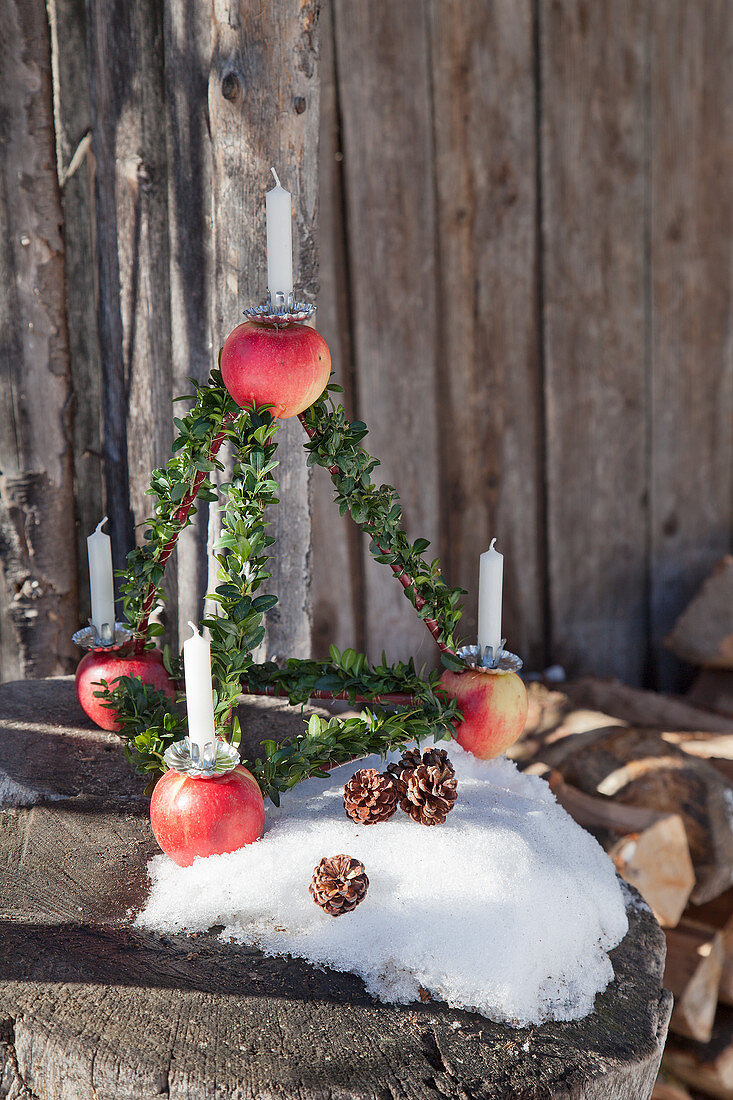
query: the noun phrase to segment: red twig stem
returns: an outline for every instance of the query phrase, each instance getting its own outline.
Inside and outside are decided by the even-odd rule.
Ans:
[[[415,594],[414,606],[419,612],[425,605],[425,601],[418,593],[417,586],[411,577],[402,570],[398,565],[393,564],[389,566],[405,590],[412,587]],[[454,651],[442,641],[440,626],[435,619],[427,618],[422,620],[441,651],[445,653],[455,655]],[[365,523],[364,527],[382,554],[388,553],[380,545],[373,530],[369,525]],[[305,420],[304,414],[299,414],[300,421],[309,438],[313,438],[315,434],[313,430],[309,428]],[[340,474],[339,468],[335,465],[329,468],[329,473],[334,477]]]
[[[175,547],[181,531],[184,527],[196,498],[207,475],[204,471],[199,471],[188,491],[173,514],[172,521],[176,526],[176,531],[166,543],[156,563],[164,568]],[[141,616],[136,628],[140,635],[135,646],[136,652],[140,653],[144,650],[149,619],[156,598],[157,588],[151,581],[142,605]],[[214,437],[207,456],[211,461],[217,456],[226,436],[226,431],[222,428]],[[231,412],[224,416],[223,423],[231,422],[239,414]]]
[[[408,706],[419,703],[417,697],[406,693],[394,693],[371,696],[357,695],[352,697],[354,702],[369,702],[381,705]],[[262,688],[252,689],[244,681],[240,686],[242,693],[257,696],[287,697],[288,692],[278,685],[268,685]],[[346,691],[335,693],[325,690],[314,690],[308,695],[311,699],[352,701]]]

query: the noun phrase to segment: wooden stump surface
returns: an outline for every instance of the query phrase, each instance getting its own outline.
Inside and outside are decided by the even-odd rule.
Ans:
[[[617,980],[597,1001],[595,1013],[582,1021],[516,1030],[436,1002],[405,1006],[383,1005],[369,998],[357,977],[318,969],[293,958],[267,958],[254,948],[220,945],[215,933],[159,937],[135,928],[130,920],[147,892],[146,859],[157,850],[148,822],[148,805],[114,735],[95,730],[78,710],[70,677],[0,686],[0,791],[12,783],[61,796],[28,808],[5,808],[0,818],[0,1097],[16,1100],[127,1100],[228,1098],[427,1098],[603,1100],[650,1097],[666,1033],[672,998],[662,987],[664,941],[656,922],[642,906],[630,912],[631,931],[612,955]],[[277,700],[248,700],[242,712],[252,742],[271,735],[290,736],[300,725],[300,715]]]

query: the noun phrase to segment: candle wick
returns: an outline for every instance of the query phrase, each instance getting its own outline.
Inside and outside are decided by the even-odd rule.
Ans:
[[[277,173],[273,166],[272,168],[271,166],[271,171],[274,177],[277,186],[280,187],[282,186]]]
[[[495,548],[496,538],[493,538],[490,543],[489,550],[494,550]]]
[[[197,627],[192,621],[188,621],[188,625],[190,626],[194,633],[194,637],[199,635],[199,631]]]
[[[103,525],[108,522],[108,518],[106,515],[98,524],[95,529],[95,533],[100,532]]]

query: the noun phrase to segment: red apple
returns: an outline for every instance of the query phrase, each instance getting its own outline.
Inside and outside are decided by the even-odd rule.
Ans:
[[[167,771],[156,784],[151,798],[150,815],[152,830],[161,849],[180,866],[190,866],[197,856],[207,856],[231,852],[260,838],[264,828],[264,802],[259,786],[250,772],[240,765],[228,772],[210,779],[196,778],[171,770]]]
[[[119,652],[89,651],[81,661],[76,671],[76,690],[77,698],[83,710],[101,729],[116,732],[121,728],[113,711],[104,706],[101,698],[93,693],[101,689],[101,681],[105,680],[113,688],[120,676],[137,677],[165,693],[171,699],[175,698],[176,691],[174,683],[164,666],[161,652],[154,649],[138,654],[123,655]]]
[[[523,731],[528,711],[528,697],[523,681],[513,672],[488,673],[469,669],[459,673],[447,670],[442,674],[440,682],[445,691],[457,698],[464,719],[456,725],[455,737],[461,747],[481,759],[494,759],[515,743]]]
[[[221,356],[222,376],[227,389],[238,405],[270,405],[273,417],[285,419],[292,417],[308,408],[323,392],[330,376],[331,362],[329,349],[320,334],[310,327],[295,323],[279,326],[255,322],[245,322],[232,331],[225,342]]]

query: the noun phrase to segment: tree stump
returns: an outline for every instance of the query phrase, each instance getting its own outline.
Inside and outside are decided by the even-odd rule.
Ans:
[[[44,791],[38,805],[0,810],[0,920],[0,1097],[74,1100],[253,1098],[439,1098],[610,1100],[622,1097],[649,1100],[660,1059],[671,1007],[671,997],[662,987],[665,939],[643,902],[631,907],[629,934],[612,955],[617,980],[596,1001],[595,1013],[581,1021],[512,1029],[437,1002],[399,1006],[374,1002],[355,976],[316,969],[294,958],[267,958],[253,948],[221,944],[215,933],[161,937],[139,931],[130,920],[147,892],[146,859],[157,850],[148,822],[148,805],[114,735],[93,729],[77,707],[70,678],[0,686],[0,792],[16,804]],[[248,700],[243,708],[243,725],[254,744],[265,736],[291,736],[303,719],[279,700]]]

